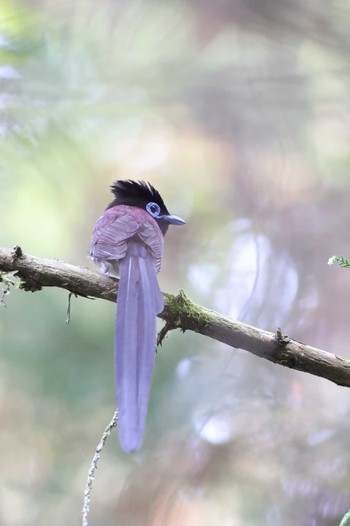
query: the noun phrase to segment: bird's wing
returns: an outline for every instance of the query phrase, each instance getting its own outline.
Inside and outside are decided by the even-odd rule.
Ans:
[[[127,247],[127,240],[138,232],[139,225],[131,213],[121,207],[108,209],[97,221],[93,233],[90,250],[90,254],[91,258],[96,264],[100,265],[104,273],[109,274],[113,268],[115,262],[121,259],[126,255]]]
[[[150,218],[140,224],[138,235],[140,239],[144,242],[148,249],[149,256],[155,268],[157,273],[160,271],[162,257],[163,255],[164,238],[157,224],[154,219],[150,217]]]
[[[157,272],[159,272],[163,253],[163,236],[157,223],[146,211],[141,209],[124,205],[120,205],[109,209],[97,220],[93,233],[90,250],[91,259],[100,266],[105,273],[109,273],[112,267],[115,267],[114,262],[125,257],[128,246],[128,240],[135,236],[139,237],[145,244],[147,248],[149,256]]]

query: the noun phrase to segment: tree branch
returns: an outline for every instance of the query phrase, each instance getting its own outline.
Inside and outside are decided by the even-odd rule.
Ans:
[[[165,307],[163,312],[158,316],[167,322],[159,338],[159,343],[163,340],[167,332],[173,329],[190,330],[224,343],[232,347],[244,349],[259,357],[264,358],[274,363],[321,377],[343,386],[350,387],[350,360],[304,344],[282,335],[280,328],[274,334],[229,318],[195,304],[181,290],[177,296],[165,293]],[[0,248],[0,279],[4,280],[6,273],[10,272],[20,278],[20,288],[29,291],[39,290],[43,287],[58,287],[80,296],[103,299],[115,302],[118,288],[118,281],[88,269],[71,265],[58,260],[50,260],[23,254],[19,246],[12,249]]]

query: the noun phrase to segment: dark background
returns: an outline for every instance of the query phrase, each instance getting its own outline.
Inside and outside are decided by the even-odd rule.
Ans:
[[[326,264],[332,254],[350,255],[350,116],[349,105],[350,1],[329,0],[221,0],[162,1],[128,0],[28,1],[23,3],[0,0],[0,190],[1,246],[20,245],[28,253],[90,267],[87,257],[93,224],[110,200],[109,185],[117,178],[145,179],[159,188],[170,211],[186,219],[187,226],[169,230],[160,282],[164,291],[175,292],[181,287],[196,302],[267,330],[281,330],[298,340],[350,358],[350,272]],[[103,453],[93,491],[90,524],[94,526],[336,526],[349,506],[350,456],[349,391],[319,378],[279,367],[196,334],[173,332],[158,353],[144,447],[136,456],[121,453],[114,432]],[[55,289],[33,294],[12,290],[0,312],[0,523],[4,526],[79,524],[88,467],[99,438],[114,411],[113,346],[114,306],[106,302],[73,299],[70,326],[65,325],[68,293]]]

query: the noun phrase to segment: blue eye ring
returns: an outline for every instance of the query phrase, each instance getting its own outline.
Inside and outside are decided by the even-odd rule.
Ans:
[[[160,207],[157,203],[153,202],[149,202],[146,206],[146,208],[147,212],[153,217],[156,218],[160,218],[163,217],[159,215],[160,213]]]

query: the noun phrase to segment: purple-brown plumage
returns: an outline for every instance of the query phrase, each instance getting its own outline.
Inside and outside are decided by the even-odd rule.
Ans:
[[[106,275],[120,275],[117,306],[115,352],[116,388],[117,392],[119,439],[122,448],[126,451],[133,451],[141,447],[150,391],[156,348],[156,317],[163,309],[163,297],[158,284],[156,276],[160,269],[163,252],[164,241],[163,237],[169,224],[184,224],[183,220],[169,214],[160,195],[149,183],[130,181],[117,181],[112,186],[115,199],[96,223],[92,237],[90,253],[92,259]]]
[[[149,213],[142,209],[134,206],[122,205],[118,205],[106,210],[102,216],[96,222],[92,238],[90,254],[93,260],[102,267],[102,271],[107,274],[113,274],[114,264],[126,255],[129,239],[135,236],[146,245],[148,251],[148,255],[153,263],[157,274],[160,269],[163,252],[164,238],[159,226],[156,221]]]

